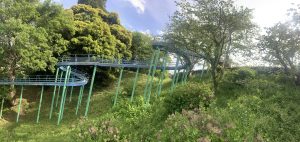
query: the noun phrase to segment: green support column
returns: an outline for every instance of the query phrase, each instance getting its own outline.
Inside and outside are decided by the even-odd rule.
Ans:
[[[54,89],[54,90],[52,98],[51,106],[49,118],[50,120],[52,117],[52,115],[54,104],[56,93],[57,86],[55,84]],[[57,83],[59,72],[59,68],[57,68],[55,80],[55,83]]]
[[[81,86],[80,89],[78,100],[76,109],[76,113],[75,113],[77,116],[79,108],[81,105],[82,98],[84,90],[84,86]]]
[[[3,108],[4,102],[4,98],[2,98],[1,106],[0,115],[0,120],[2,118]]]
[[[44,91],[44,86],[42,86],[42,90],[40,95],[40,99],[38,111],[36,123],[39,123],[40,112],[41,108],[43,95]]]
[[[150,85],[147,92],[148,95],[147,99],[147,103],[151,102],[150,101],[150,100],[152,89],[154,77],[155,74],[158,61],[159,58],[160,50],[157,50],[157,56],[156,56],[152,72],[151,78]]]
[[[70,103],[72,101],[72,97],[74,86],[72,86],[71,89],[69,101]]]
[[[55,104],[56,108],[58,106],[59,98],[59,97],[61,86],[59,84],[58,92],[57,92],[56,105]],[[60,77],[60,82],[59,80],[60,84],[62,82],[63,72],[62,70]]]
[[[18,110],[16,121],[18,124],[19,120],[19,117],[21,109],[22,99],[23,93],[23,89],[24,89],[22,85],[21,90],[21,92],[19,101]]]
[[[144,91],[144,101],[146,101],[146,96],[148,88],[148,85],[150,78],[152,67],[154,60],[154,59],[156,55],[156,50],[152,55],[150,64],[149,71],[147,77],[148,75],[147,79],[146,84]]]
[[[167,56],[168,58],[167,54],[166,54],[163,61],[163,68],[161,73],[160,80],[158,87],[157,86],[156,96],[160,96],[163,82],[164,78],[165,80],[165,75],[167,60]]]
[[[87,102],[86,106],[85,117],[87,117],[88,112],[89,108],[90,100],[92,93],[94,81],[97,68],[97,66],[94,66],[93,74],[90,86],[89,91],[88,99]]]
[[[185,82],[186,75],[187,71],[187,69],[184,69],[182,74],[181,81],[182,86]]]
[[[131,101],[132,103],[133,99],[135,92],[137,81],[138,79],[139,69],[138,67],[136,73],[135,77],[132,91],[131,96],[130,102]]]
[[[171,92],[173,92],[176,78],[176,76],[177,72],[176,74],[179,62],[179,58],[177,55],[177,59],[175,68],[173,77],[172,81]]]
[[[177,86],[180,75],[180,68],[177,73],[175,83],[175,88]]]
[[[120,88],[121,81],[123,73],[124,67],[122,67],[120,73],[120,75],[118,81],[116,92],[114,100],[114,102],[113,106],[115,106],[117,102],[118,95]]]
[[[67,79],[68,77],[67,76],[69,73],[70,66],[68,66],[67,69],[64,81],[64,84],[62,94],[60,106],[59,114],[57,124],[58,126],[60,124],[62,111],[64,96],[63,98],[63,94],[65,94],[66,89]]]
[[[186,73],[184,82],[186,85],[188,77],[190,69],[189,70],[189,66],[186,71]]]
[[[204,60],[204,62],[201,74],[200,79],[201,80],[203,76],[204,72],[204,70],[206,62]]]
[[[61,120],[63,119],[64,111],[66,100],[67,95],[68,87],[67,87],[64,95],[62,96],[64,97],[63,100],[63,105],[62,109]],[[71,68],[70,66],[69,71],[67,75],[67,84],[70,82]]]

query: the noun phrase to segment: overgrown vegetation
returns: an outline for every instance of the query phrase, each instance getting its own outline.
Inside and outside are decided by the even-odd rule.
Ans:
[[[232,71],[228,71],[225,75],[226,81],[221,81],[227,85],[221,84],[218,95],[213,98],[209,86],[200,84],[208,83],[209,79],[198,80],[198,75],[188,83],[193,85],[179,85],[176,89],[175,93],[171,96],[169,91],[165,91],[163,96],[154,100],[151,104],[145,106],[142,95],[135,102],[131,103],[126,98],[116,107],[110,110],[110,112],[91,121],[87,120],[81,121],[80,125],[73,129],[75,137],[82,140],[86,139],[100,141],[110,140],[117,141],[198,141],[273,141],[299,141],[299,122],[297,119],[300,115],[298,102],[300,98],[298,94],[300,91],[293,83],[291,79],[289,83],[282,83],[277,75],[272,75],[256,74],[255,71],[247,68],[243,68]],[[248,83],[242,84],[239,82],[245,82],[246,79]],[[233,83],[228,84],[229,80]]]
[[[163,88],[161,95],[157,95],[159,78],[162,71],[155,71],[150,97],[145,100],[144,91],[148,77],[145,73],[145,69],[140,71],[134,96],[132,96],[135,73],[125,68],[120,88],[119,98],[115,106],[113,106],[117,79],[112,75],[119,70],[110,68],[101,69],[97,74],[95,86],[88,117],[81,117],[85,110],[86,101],[83,102],[79,111],[79,115],[75,115],[75,108],[78,98],[74,95],[72,99],[69,91],[62,125],[56,126],[58,107],[54,108],[53,119],[49,120],[49,114],[53,90],[45,86],[45,91],[39,124],[35,124],[40,88],[25,86],[22,103],[19,123],[15,123],[18,99],[15,91],[20,90],[20,86],[0,86],[0,95],[1,105],[4,105],[3,116],[0,120],[0,141],[118,141],[197,141],[201,142],[218,141],[231,141],[280,142],[284,141],[295,142],[300,141],[300,86],[300,73],[297,67],[299,63],[300,39],[299,29],[300,6],[290,9],[290,20],[267,29],[267,34],[260,38],[257,45],[264,53],[264,58],[270,63],[280,67],[239,67],[229,68],[224,65],[230,61],[229,55],[234,51],[250,47],[255,26],[250,19],[252,10],[242,7],[236,7],[234,2],[230,0],[183,0],[178,3],[179,9],[175,14],[164,38],[176,47],[182,46],[195,54],[194,63],[204,59],[210,66],[204,73],[190,76],[186,85],[180,77],[175,89],[170,89],[173,81],[168,77],[170,73],[165,73],[165,78],[162,82]],[[107,59],[142,60],[149,60],[153,51],[151,44],[151,36],[129,31],[123,27],[117,14],[105,11],[105,0],[80,0],[78,4],[67,10],[49,0],[42,1],[36,0],[5,0],[0,2],[0,75],[6,76],[12,83],[18,76],[25,76],[38,71],[53,71],[58,57],[63,54],[85,53],[103,57]],[[87,89],[85,89],[83,101],[87,99]],[[79,89],[75,88],[73,94],[79,94]],[[162,61],[157,59],[160,65]]]

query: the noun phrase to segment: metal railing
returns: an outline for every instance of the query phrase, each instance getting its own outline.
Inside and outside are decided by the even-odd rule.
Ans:
[[[140,66],[150,66],[150,64],[151,64],[149,60],[135,60],[117,59],[106,59],[100,56],[95,55],[91,54],[76,54],[72,55],[66,56],[59,58],[59,62],[62,63],[95,63],[104,65],[106,64],[123,65],[136,65],[137,67]],[[167,66],[170,67],[175,67],[176,65],[176,61],[172,60],[171,62],[167,63]],[[182,66],[185,64],[184,62],[180,65],[178,66]],[[159,63],[158,66],[160,65]]]

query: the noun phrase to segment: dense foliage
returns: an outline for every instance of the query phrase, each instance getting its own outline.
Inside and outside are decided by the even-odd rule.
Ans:
[[[296,142],[300,141],[300,94],[300,89],[295,82],[295,75],[300,85],[299,59],[298,54],[300,50],[300,5],[289,10],[290,18],[287,22],[277,24],[266,30],[266,34],[260,37],[257,44],[263,53],[264,58],[272,64],[282,66],[277,68],[263,67],[237,67],[227,69],[223,68],[233,49],[249,48],[248,42],[253,33],[254,25],[251,20],[252,10],[242,7],[237,7],[232,0],[183,0],[177,3],[179,8],[172,18],[164,38],[175,45],[179,46],[194,52],[203,58],[210,66],[204,74],[191,76],[185,85],[180,78],[174,90],[169,88],[173,82],[169,78],[167,73],[162,81],[163,90],[161,96],[156,96],[161,71],[155,71],[151,93],[151,102],[145,101],[144,91],[148,77],[141,70],[137,84],[134,99],[130,101],[135,73],[125,69],[121,83],[118,103],[113,107],[113,103],[116,87],[111,80],[99,85],[103,75],[112,69],[101,69],[98,73],[90,110],[89,117],[75,117],[74,107],[77,103],[78,98],[73,96],[73,101],[66,102],[63,123],[59,126],[48,120],[53,90],[45,87],[45,92],[41,117],[43,121],[35,125],[31,123],[36,117],[36,111],[38,99],[34,94],[40,91],[35,87],[26,86],[21,107],[21,123],[14,123],[17,106],[9,108],[5,102],[4,119],[0,119],[0,141],[137,141],[197,141],[201,142],[218,141],[233,141],[278,142],[287,141]],[[78,4],[67,10],[49,0],[42,1],[36,0],[1,0],[0,5],[0,75],[4,75],[12,81],[17,77],[22,77],[37,71],[54,71],[58,56],[69,54],[91,54],[108,59],[126,59],[149,60],[153,52],[151,44],[151,36],[136,32],[130,32],[120,24],[118,14],[105,11],[106,0],[79,0]],[[9,89],[0,85],[0,102],[10,93],[8,98],[13,105],[15,98],[15,86],[11,85]],[[52,117],[57,118],[58,108],[54,108],[55,112]],[[78,116],[86,111],[80,107]],[[87,88],[82,99],[87,99]],[[72,93],[78,93],[76,86]],[[67,96],[71,98],[69,90]]]
[[[78,4],[82,4],[89,5],[95,8],[98,8],[105,9],[106,4],[107,0],[78,0]]]
[[[286,140],[291,141],[299,141],[299,123],[297,119],[299,114],[297,101],[300,99],[298,94],[300,91],[292,82],[281,82],[280,72],[276,75],[257,73],[253,70],[246,68],[231,70],[227,70],[224,76],[224,80],[233,81],[226,86],[222,85],[224,81],[221,82],[219,93],[212,99],[204,99],[197,95],[204,91],[208,95],[212,93],[208,86],[202,83],[209,83],[209,78],[205,78],[201,81],[197,80],[198,76],[191,78],[190,85],[179,85],[172,97],[167,90],[162,98],[157,99],[148,105],[144,104],[142,97],[138,97],[132,104],[125,98],[119,105],[103,116],[99,116],[97,120],[82,120],[79,126],[74,127],[74,137],[80,140],[107,141],[111,140],[118,141],[202,141],[282,141]],[[248,80],[242,87],[240,83],[236,84],[236,81],[240,82]],[[202,105],[208,102],[211,105]]]
[[[96,54],[105,58],[109,59],[116,58],[120,59],[125,58],[131,58],[131,52],[130,50],[132,37],[131,32],[127,31],[125,28],[120,25],[118,16],[113,13],[108,13],[98,8],[92,8],[91,6],[79,4],[73,7],[72,6],[72,10],[74,15],[75,25],[75,33],[71,39],[71,45],[69,51],[71,53],[77,53],[82,54],[86,53],[91,54]]]
[[[167,95],[164,101],[164,107],[166,108],[167,114],[172,114],[176,112],[181,112],[183,109],[188,110],[194,109],[200,107],[208,107],[211,102],[213,98],[214,94],[211,90],[210,86],[206,85],[207,84],[195,83],[189,83],[189,84],[178,86],[171,95]],[[189,87],[189,90],[184,89]]]
[[[1,47],[0,62],[1,74],[7,76],[12,82],[17,76],[24,75],[37,71],[44,71],[48,69],[54,71],[54,67],[57,61],[53,54],[59,54],[67,48],[68,41],[63,38],[62,32],[70,32],[68,29],[72,26],[70,22],[72,16],[67,12],[65,13],[62,7],[52,3],[48,0],[41,3],[37,0],[22,0],[18,1],[10,0],[5,0],[0,3],[2,7],[0,13],[0,39]],[[9,98],[14,105],[15,93],[14,86],[10,86],[10,91]]]
[[[177,3],[178,8],[171,20],[171,22],[165,35],[164,34],[165,39],[179,47],[185,48],[197,54],[210,65],[211,69],[212,82],[214,87],[214,91],[216,92],[220,80],[222,76],[222,68],[220,63],[224,58],[223,62],[229,62],[229,55],[232,48],[236,48],[247,45],[245,41],[251,39],[250,36],[255,26],[251,20],[252,16],[252,10],[243,7],[239,7],[235,5],[234,1],[230,0],[193,0],[191,1],[183,0]]]
[[[274,26],[270,28],[267,29],[267,34],[262,36],[258,46],[262,49],[261,50],[265,55],[265,59],[275,65],[279,65],[282,66],[287,74],[295,74],[296,70],[296,64],[293,60],[295,59],[297,54],[299,54],[300,48],[300,32],[299,30],[295,30],[292,26],[287,23],[283,24],[279,23]]]
[[[152,40],[151,36],[144,34],[140,32],[133,32],[132,44],[132,48],[131,48],[133,56],[132,58],[138,60],[144,60],[149,59],[151,58],[151,54],[148,53],[153,53],[152,44]]]

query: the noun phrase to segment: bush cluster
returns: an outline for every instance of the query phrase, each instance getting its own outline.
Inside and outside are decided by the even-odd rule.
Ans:
[[[212,91],[210,86],[206,84],[200,83],[190,82],[189,84],[183,85],[178,86],[171,94],[166,94],[166,97],[164,101],[164,108],[166,109],[167,113],[167,114],[171,114],[175,112],[181,112],[183,108],[184,109],[188,110],[196,108],[199,108],[199,106],[208,107],[214,96],[213,91]]]
[[[252,79],[256,76],[256,71],[249,68],[239,68],[229,71],[226,72],[224,78],[223,77],[223,82],[229,84],[233,84],[243,86],[245,85]]]

